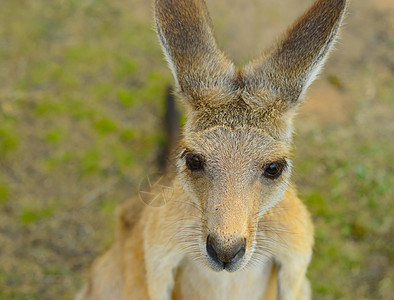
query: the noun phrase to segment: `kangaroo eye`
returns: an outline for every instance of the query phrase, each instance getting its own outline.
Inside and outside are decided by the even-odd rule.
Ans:
[[[194,171],[202,170],[204,165],[204,159],[201,155],[190,153],[186,155],[186,165],[189,170]]]
[[[264,177],[271,179],[277,179],[281,174],[286,165],[286,161],[284,160],[282,161],[271,162],[264,167],[264,174],[263,172]]]

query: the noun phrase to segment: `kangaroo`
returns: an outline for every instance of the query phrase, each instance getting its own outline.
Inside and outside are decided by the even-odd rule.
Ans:
[[[306,90],[318,73],[333,46],[347,6],[346,0],[317,0],[283,35],[267,52],[241,69],[236,69],[231,61],[218,49],[213,33],[213,26],[204,0],[156,0],[155,5],[155,17],[159,39],[177,86],[177,94],[187,107],[187,120],[176,161],[178,171],[173,183],[174,190],[171,198],[163,207],[151,207],[134,198],[124,204],[119,213],[116,239],[110,250],[94,262],[89,282],[77,296],[81,299],[311,299],[311,291],[306,272],[311,259],[313,243],[313,224],[306,208],[296,194],[295,187],[290,183],[293,118],[297,109],[303,101]]]

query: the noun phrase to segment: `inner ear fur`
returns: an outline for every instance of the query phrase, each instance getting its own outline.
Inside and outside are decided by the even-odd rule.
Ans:
[[[187,100],[193,105],[203,105],[202,101],[218,102],[225,101],[226,96],[234,90],[235,69],[233,65],[218,48],[213,33],[213,26],[207,10],[205,2],[201,0],[157,0],[155,4],[155,15],[157,30],[164,53],[175,78],[177,83],[178,89]]]
[[[245,79],[245,83],[248,87],[249,98],[252,103],[259,105],[264,105],[268,102],[273,101],[273,105],[280,111],[287,110],[292,107],[297,106],[302,100],[307,88],[317,76],[334,43],[346,9],[347,4],[347,0],[318,0],[288,29],[278,41],[265,55],[246,66],[244,71]]]
[[[287,30],[273,47],[258,59],[250,63],[242,71],[237,72],[232,64],[218,48],[213,33],[213,27],[204,0],[156,0],[155,7],[155,15],[158,33],[163,50],[177,83],[178,91],[183,99],[192,106],[195,111],[207,106],[219,106],[241,97],[248,105],[264,112],[264,116],[271,119],[278,118],[285,113],[289,117],[290,108],[296,107],[301,102],[308,87],[314,80],[333,46],[347,6],[347,0],[318,0]]]

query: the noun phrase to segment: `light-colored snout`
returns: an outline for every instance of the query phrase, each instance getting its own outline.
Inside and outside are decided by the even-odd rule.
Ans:
[[[208,211],[207,225],[208,229],[206,237],[206,251],[208,255],[208,261],[209,265],[213,270],[218,271],[227,270],[225,271],[233,272],[241,268],[244,264],[245,253],[247,252],[248,241],[249,237],[248,235],[249,221],[247,205],[240,201],[227,199],[218,205],[212,206]]]

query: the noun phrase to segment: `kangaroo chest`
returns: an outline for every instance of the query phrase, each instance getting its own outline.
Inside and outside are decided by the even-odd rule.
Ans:
[[[224,271],[220,272],[215,272],[207,267],[201,262],[186,259],[177,270],[173,295],[173,299],[189,299],[193,300],[206,299],[212,300],[217,299],[240,300],[249,299],[263,299],[265,290],[272,270],[272,262],[260,263],[256,266],[232,273]]]

